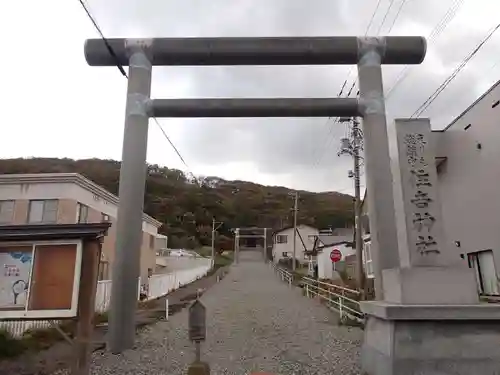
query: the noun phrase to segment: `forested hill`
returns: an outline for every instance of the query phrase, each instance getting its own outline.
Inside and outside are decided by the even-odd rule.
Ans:
[[[228,181],[215,177],[191,177],[184,175],[182,171],[149,164],[146,187],[145,212],[164,223],[160,232],[169,235],[169,247],[191,247],[210,244],[212,216],[224,223],[219,232],[218,245],[226,249],[232,246],[230,229],[235,227],[264,226],[275,229],[292,224],[293,198],[288,194],[290,190],[283,187],[264,186],[249,182],[239,181]],[[0,160],[0,173],[42,173],[73,172],[80,173],[118,196],[120,162],[111,160],[90,159],[84,160],[45,158],[31,158],[29,159],[8,159]],[[312,225],[319,228],[342,227],[353,221],[353,204],[351,196],[334,192],[317,193],[300,192],[298,223]]]

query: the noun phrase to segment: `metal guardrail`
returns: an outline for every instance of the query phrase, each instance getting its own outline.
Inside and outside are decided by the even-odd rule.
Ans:
[[[362,323],[364,322],[364,314],[361,312],[359,300],[354,299],[360,295],[359,291],[317,280],[304,276],[295,278],[305,292],[305,296],[309,298],[317,297],[327,302],[328,307],[338,312],[341,319],[348,318],[356,321]],[[275,272],[282,281],[287,282],[291,287],[294,283],[294,275],[289,271],[278,266],[271,262],[271,265]]]
[[[291,287],[293,282],[294,278],[292,273],[283,268],[276,266],[271,260],[270,264],[273,269],[278,276],[279,277],[280,277],[282,281],[287,282]]]

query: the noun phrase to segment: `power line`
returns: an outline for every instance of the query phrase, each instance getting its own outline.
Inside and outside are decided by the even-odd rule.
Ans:
[[[386,11],[375,35],[378,36],[386,21],[391,9],[392,9],[395,0],[390,0],[389,6]],[[365,36],[367,36],[370,28],[381,5],[381,0],[379,0],[375,8],[367,27],[365,31]],[[404,4],[408,0],[403,0],[399,8],[390,28],[391,30],[400,14],[402,8]],[[357,82],[357,77],[353,82],[347,95],[349,98],[355,87]],[[348,78],[346,79],[346,83],[351,74],[351,73],[354,68],[351,68],[351,71],[349,71]],[[357,90],[355,95],[359,95],[359,90]]]
[[[418,109],[412,114],[410,118],[421,115],[436,99],[453,80],[468,63],[481,49],[491,38],[500,27],[500,23],[499,22],[487,35],[474,49],[459,65],[434,92],[430,95]]]
[[[387,34],[389,34],[392,30],[396,22],[399,17],[402,10],[404,6],[407,2],[409,0],[402,0],[394,18],[391,25],[388,29]]]
[[[388,16],[393,5],[395,0],[390,0],[389,6],[388,7],[385,13],[381,23],[377,31],[376,35],[380,35],[379,34]]]
[[[334,123],[325,138],[324,137],[325,141],[323,145],[323,152],[319,156],[319,157],[314,164],[313,168],[322,163],[322,161],[326,152],[330,146],[333,140],[333,125],[338,123],[339,117],[337,117]],[[377,4],[371,16],[367,26],[365,30],[365,36],[367,36],[369,30],[381,5],[381,0],[378,0]],[[338,97],[341,97],[348,83],[350,77],[355,68],[356,67],[351,67],[344,81],[338,94]],[[348,91],[346,97],[350,97],[350,96],[354,89],[357,80],[355,79]],[[324,127],[326,127],[331,119],[330,116],[325,123]]]
[[[323,151],[319,156],[319,157],[316,164],[315,163],[315,167],[320,165],[322,162],[328,150],[329,150],[334,138],[334,126],[339,123],[339,118],[337,117],[334,121],[330,129],[328,134],[325,138],[325,141]]]
[[[107,49],[110,54],[115,60],[116,65],[122,75],[128,79],[127,73],[125,71],[122,65],[121,65],[117,56],[107,40],[104,35],[100,28],[95,19],[91,14],[88,8],[83,1],[84,0],[78,0],[84,10],[96,29],[103,40]]]
[[[189,169],[188,165],[187,164],[182,156],[174,144],[166,133],[162,126],[159,123],[156,117],[153,117],[153,119],[165,137],[183,164]]]
[[[367,36],[369,30],[375,18],[376,14],[377,13],[379,8],[381,4],[381,0],[378,0],[377,4],[369,22],[367,27],[365,31],[365,36]]]
[[[106,47],[110,54],[115,60],[116,65],[122,75],[128,80],[128,76],[123,67],[120,63],[118,58],[116,54],[105,37],[95,18],[92,15],[88,7],[83,0],[78,0],[80,4],[102,39]],[[177,155],[186,168],[190,169],[177,148],[172,141],[163,128],[160,124],[156,117],[152,117],[152,118]]]
[[[338,123],[339,117],[337,117],[334,123],[330,129],[328,133],[324,139],[323,147],[323,152],[320,154],[318,159],[314,158],[317,161],[313,164],[313,168],[319,165],[322,161],[326,152],[329,148],[332,142],[334,137],[333,132],[333,125]],[[365,35],[366,37],[372,24],[379,9],[381,4],[381,0],[378,1],[365,30]],[[338,97],[341,97],[348,83],[350,77],[355,68],[356,67],[351,67],[344,81],[338,94]],[[348,91],[346,97],[350,97],[356,85],[357,79],[355,79]],[[326,127],[331,119],[330,116],[325,123],[324,127]],[[391,3],[395,0],[391,0]]]
[[[431,32],[428,37],[427,40],[428,45],[438,38],[437,37],[441,35],[444,30],[455,17],[459,9],[463,4],[464,0],[456,0],[447,10],[443,17],[440,19]],[[408,65],[401,70],[393,84],[387,92],[385,99],[388,100],[391,96],[396,88],[414,71],[415,67]]]

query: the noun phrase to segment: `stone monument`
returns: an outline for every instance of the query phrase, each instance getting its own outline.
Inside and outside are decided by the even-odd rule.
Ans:
[[[500,373],[500,306],[479,303],[476,281],[473,270],[458,261],[459,257],[445,241],[442,226],[441,207],[437,186],[437,174],[429,119],[396,119],[390,133],[395,206],[398,240],[399,268],[382,270],[383,300],[363,302],[361,308],[367,317],[362,355],[363,370],[369,375],[466,375],[489,375]]]

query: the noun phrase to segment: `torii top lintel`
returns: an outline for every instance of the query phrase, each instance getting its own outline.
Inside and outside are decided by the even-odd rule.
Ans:
[[[118,64],[128,67],[131,50],[138,48],[146,50],[153,66],[250,65],[336,65],[357,64],[366,51],[374,50],[380,55],[380,64],[421,64],[426,54],[426,38],[415,36],[360,37],[352,36],[339,36],[337,37],[257,37],[197,38],[159,38],[129,39],[125,38],[107,39],[112,54],[103,39],[87,39],[84,49],[87,63],[92,66],[113,66]]]

